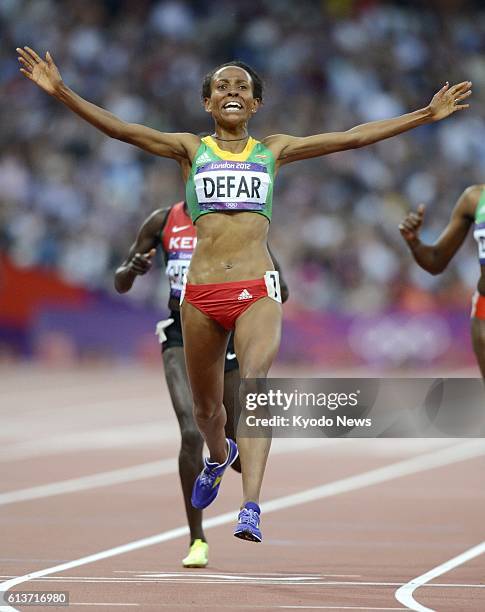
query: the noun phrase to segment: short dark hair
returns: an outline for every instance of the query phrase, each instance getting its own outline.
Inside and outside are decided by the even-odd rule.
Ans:
[[[235,59],[234,61],[228,62],[218,66],[204,76],[202,84],[201,94],[203,99],[209,98],[211,94],[211,82],[215,73],[221,69],[227,67],[238,67],[246,71],[251,76],[253,87],[253,97],[262,101],[263,99],[263,80],[253,68],[244,62]]]

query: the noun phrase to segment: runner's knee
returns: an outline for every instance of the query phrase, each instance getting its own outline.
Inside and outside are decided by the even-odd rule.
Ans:
[[[202,421],[207,422],[220,417],[223,410],[222,404],[215,402],[210,399],[206,399],[196,400],[194,397],[193,411],[194,419],[198,422]]]

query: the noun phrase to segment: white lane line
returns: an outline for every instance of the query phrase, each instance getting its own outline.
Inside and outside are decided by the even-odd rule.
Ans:
[[[392,464],[310,489],[261,504],[261,509],[266,512],[270,512],[354,490],[413,474],[485,455],[485,441],[478,439],[468,442],[452,446],[412,458],[403,460]]]
[[[269,608],[278,609],[322,609],[345,610],[370,610],[385,611],[404,610],[404,608],[386,608],[341,606],[271,606],[265,605],[263,606],[251,604],[251,609],[263,608],[267,611]],[[69,606],[77,605],[80,606],[138,606],[141,604],[113,603],[91,603],[69,602]],[[175,604],[171,603],[167,604],[161,603],[155,604],[144,604],[145,607],[154,607],[161,608],[165,607],[176,608],[181,608],[184,604]],[[242,608],[244,606],[237,605],[224,604],[224,610]],[[214,609],[222,607],[222,606],[211,604]],[[243,608],[247,611],[247,605]]]
[[[266,610],[271,609],[318,609],[341,610],[350,610],[387,611],[404,610],[404,608],[360,607],[348,606],[286,606],[276,605],[272,606],[266,605],[259,605],[251,604],[250,609],[262,609]],[[88,606],[139,606],[140,604],[86,603],[70,602],[69,605]],[[186,609],[185,604],[172,604],[174,603],[165,604],[160,602],[156,604],[142,604],[146,607],[166,608],[170,607],[171,609],[182,608],[182,605]],[[224,607],[224,610],[241,609],[247,610],[249,606],[243,606],[236,604],[224,604],[223,606],[212,603],[211,607],[215,609]]]
[[[246,576],[234,574],[207,574],[207,579],[215,578],[222,582],[230,580],[234,582],[243,581],[256,581],[289,582],[293,583],[295,582],[320,580],[321,576],[297,576],[275,577],[253,576]],[[179,577],[169,573],[167,574],[148,574],[138,576],[141,578],[147,578],[164,579],[169,581],[173,581],[173,579]],[[189,577],[186,573],[185,577],[194,580],[191,573]],[[195,579],[200,581],[200,578],[196,577]],[[203,581],[206,578],[201,577]]]
[[[385,611],[404,610],[404,608],[398,607],[400,608],[394,607],[391,608],[387,607],[372,607],[350,606],[314,606],[280,605],[275,607],[279,609],[292,609],[311,610],[315,609],[334,610],[350,610]]]
[[[35,579],[36,583],[48,582],[63,583],[101,583],[122,584],[159,583],[168,582],[173,584],[177,583],[192,584],[228,584],[241,585],[241,577],[235,576],[229,579],[216,575],[212,578],[192,578],[190,573],[184,577],[170,578],[128,577],[124,578],[71,576],[51,576]],[[398,587],[403,586],[402,582],[343,581],[334,581],[317,579],[307,580],[298,580],[290,578],[286,580],[257,577],[245,581],[246,584],[293,586],[359,587],[366,586],[387,587]],[[426,588],[450,588],[485,589],[485,584],[447,583],[426,584]],[[15,578],[15,576],[2,576],[2,578]]]
[[[266,572],[262,573],[238,572],[237,576],[247,576],[251,577],[258,576],[273,577],[271,576],[280,577],[288,576],[288,572]],[[320,578],[335,577],[344,578],[359,578],[363,575],[351,574],[306,574],[305,576],[309,578]],[[134,574],[138,576],[154,573],[154,570],[113,570],[113,574]],[[169,575],[174,577],[181,576],[185,577],[189,574],[186,570],[185,572],[170,572],[163,575]],[[205,572],[194,572],[190,571],[190,576],[194,576],[203,577],[207,575]],[[0,578],[9,578],[12,576],[0,576]]]
[[[177,458],[155,461],[116,470],[101,472],[81,477],[0,493],[0,506],[26,501],[109,486],[175,473],[178,468]],[[326,451],[331,447],[336,448],[346,444],[347,440],[333,439],[275,439],[272,445],[271,456],[306,450],[318,449]],[[153,441],[154,434],[158,442],[164,438],[172,439],[177,435],[176,428],[172,430],[167,426],[163,435],[150,431],[149,438]],[[105,441],[117,438],[117,445],[125,445],[119,429],[109,430],[108,437]],[[133,438],[131,443],[136,444],[147,438],[132,430]],[[83,440],[95,434],[92,432],[82,432],[80,435]],[[96,445],[96,440],[91,440],[90,444]],[[62,443],[63,447],[66,442],[66,437]]]
[[[164,474],[176,473],[178,466],[176,458],[168,458],[168,459],[141,464],[126,468],[98,473],[86,476],[13,491],[0,494],[0,506],[6,505],[23,501],[31,500],[87,490],[95,488],[110,486],[148,478],[152,478]]]
[[[416,612],[434,612],[433,609],[424,606],[415,601],[413,594],[416,589],[437,577],[467,562],[468,561],[485,553],[485,540],[483,542],[475,546],[421,575],[400,587],[395,594],[396,599],[410,609]]]
[[[134,393],[129,393],[125,396],[121,394],[116,400],[110,399],[98,399],[91,389],[91,397],[81,397],[77,394],[73,395],[77,401],[67,398],[56,405],[52,405],[59,397],[60,390],[56,388],[46,396],[38,393],[34,393],[34,398],[29,402],[36,407],[29,410],[22,410],[19,406],[19,400],[9,395],[9,403],[15,405],[15,411],[5,415],[6,432],[17,433],[20,437],[24,438],[26,434],[39,433],[52,434],[52,424],[48,418],[55,419],[57,428],[61,426],[69,426],[72,431],[75,425],[80,425],[79,421],[71,422],[78,416],[83,419],[83,423],[91,422],[95,425],[104,422],[109,423],[108,413],[120,414],[121,409],[131,409],[141,402]],[[164,400],[162,394],[143,390],[143,403],[151,405]],[[29,426],[28,432],[24,429]],[[2,425],[2,434],[4,429]],[[122,413],[127,416],[126,412]]]
[[[159,446],[161,441],[177,439],[179,431],[174,419],[164,420],[153,420],[146,422],[128,424],[106,428],[104,423],[92,423],[92,428],[79,431],[79,427],[86,427],[87,423],[73,423],[73,416],[67,422],[70,430],[66,431],[61,430],[52,436],[52,429],[45,431],[45,420],[20,423],[2,423],[0,437],[25,435],[27,430],[32,438],[8,444],[3,442],[0,449],[0,462],[9,462],[25,460],[33,458],[92,450],[133,446],[138,447],[150,444]],[[447,439],[363,439],[340,439],[336,438],[326,439],[287,439],[273,439],[273,446],[277,447],[278,443],[293,444],[302,448],[320,445],[337,445],[337,449],[346,454],[351,450],[367,450],[377,456],[395,456],[402,453],[413,452],[427,452],[432,447],[447,446],[451,441]],[[86,404],[84,408],[92,406],[92,404]]]
[[[178,472],[178,458],[168,458],[168,459],[140,464],[126,468],[97,473],[77,478],[54,482],[27,488],[0,493],[0,506],[26,501],[88,490],[96,488],[110,486]],[[308,440],[309,444],[296,444],[292,441],[288,444],[278,444],[271,455],[283,454],[316,448],[324,448],[321,440]],[[176,431],[166,437],[174,438]]]
[[[404,610],[404,608],[398,607],[400,608],[394,607],[391,608],[387,607],[372,607],[350,606],[299,606],[281,605],[276,607],[279,609],[292,609],[311,610],[315,609],[334,610],[350,610],[385,611]]]
[[[174,439],[179,431],[177,425],[172,421],[165,421],[157,420],[144,423],[135,423],[112,428],[89,429],[82,431],[60,433],[54,436],[42,437],[38,436],[34,439],[3,446],[0,450],[0,462],[7,462],[23,460],[39,457],[56,455],[64,453],[73,453],[81,451],[113,449],[129,447],[144,447],[148,444],[160,445],[164,441]],[[29,426],[23,425],[24,430]]]
[[[481,440],[475,440],[391,464],[387,466],[302,491],[296,494],[280,497],[260,505],[263,512],[272,512],[363,488],[397,478],[418,473],[484,455],[485,451],[485,443]],[[38,578],[50,575],[151,546],[187,535],[189,531],[186,525],[112,548],[41,570],[35,571],[4,582],[0,583],[0,596],[9,589],[19,584]],[[234,522],[236,513],[232,511],[210,518],[204,521],[204,528],[208,529]],[[16,609],[9,606],[1,606],[0,612],[10,612]]]

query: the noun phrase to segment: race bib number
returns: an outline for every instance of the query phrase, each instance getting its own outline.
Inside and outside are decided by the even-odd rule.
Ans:
[[[475,229],[474,233],[474,237],[477,242],[478,246],[478,252],[479,256],[480,264],[485,265],[485,227]]]
[[[265,205],[271,180],[265,165],[252,162],[240,162],[221,160],[223,161],[212,162],[199,168],[194,178],[195,188],[198,202],[201,210],[216,210],[227,211],[262,210]]]
[[[170,286],[170,291],[172,296],[180,297],[184,282],[190,263],[190,258],[185,259],[183,258],[175,258],[168,261],[166,271]]]
[[[267,290],[268,297],[269,297],[280,303],[282,302],[280,286],[279,277],[279,271],[266,271],[264,278]]]

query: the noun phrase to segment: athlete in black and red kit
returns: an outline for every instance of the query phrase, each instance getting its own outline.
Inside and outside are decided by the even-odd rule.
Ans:
[[[186,204],[182,200],[169,208],[155,210],[143,223],[125,261],[115,272],[115,287],[120,294],[130,290],[137,276],[145,274],[151,267],[157,247],[161,247],[170,286],[170,296],[168,305],[170,312],[169,319],[158,322],[156,332],[162,345],[162,354],[166,381],[181,432],[181,445],[179,455],[179,471],[190,532],[190,553],[181,561],[185,567],[205,567],[208,562],[208,546],[202,526],[202,510],[195,509],[191,503],[191,494],[194,481],[202,469],[203,439],[193,419],[193,404],[185,364],[179,304],[183,281],[189,265],[196,242],[196,229],[189,216]],[[226,352],[224,382],[224,405],[227,411],[226,436],[235,440],[234,423],[236,393],[240,383],[238,363],[231,333]],[[288,299],[288,289],[280,271],[282,302]],[[231,465],[236,471],[241,472],[239,458]],[[279,270],[278,264],[274,260],[275,268]]]

